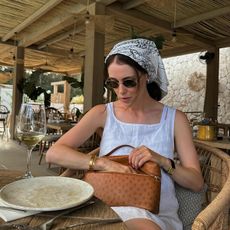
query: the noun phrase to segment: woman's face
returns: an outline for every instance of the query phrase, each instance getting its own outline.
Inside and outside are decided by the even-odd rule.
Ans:
[[[138,95],[140,87],[140,80],[141,80],[136,71],[130,66],[126,64],[119,64],[115,62],[114,62],[109,65],[108,70],[108,74],[109,76],[107,80],[107,85],[113,86],[112,87],[116,94],[119,101],[126,104],[131,104],[134,102]]]

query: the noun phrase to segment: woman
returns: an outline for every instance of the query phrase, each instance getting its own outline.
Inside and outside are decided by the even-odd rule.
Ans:
[[[162,178],[160,208],[160,213],[156,215],[144,209],[132,207],[113,207],[114,210],[125,222],[129,229],[174,230],[182,230],[182,225],[177,215],[178,203],[175,194],[174,181],[181,185],[194,191],[198,191],[202,189],[203,185],[203,179],[201,173],[197,155],[192,139],[191,131],[187,118],[182,112],[169,107],[159,102],[162,97],[167,94],[167,87],[168,83],[163,64],[154,42],[144,39],[134,39],[117,43],[106,58],[105,63],[107,75],[106,86],[111,89],[116,93],[117,99],[115,102],[104,105],[98,105],[92,108],[81,120],[77,125],[56,142],[48,152],[46,158],[49,163],[55,163],[71,169],[88,169],[125,172],[129,172],[142,166],[145,162],[150,161],[156,162],[162,169]],[[103,158],[98,158],[93,161],[90,156],[81,153],[75,150],[79,146],[93,134],[99,128],[103,128],[103,133],[100,146],[100,156],[104,155],[115,147],[124,144],[129,144],[136,147],[133,149],[125,149],[129,154],[129,160],[131,167],[124,166]],[[172,161],[175,148],[180,159],[180,164],[176,165],[173,160]],[[115,155],[124,154],[124,148],[118,150]]]

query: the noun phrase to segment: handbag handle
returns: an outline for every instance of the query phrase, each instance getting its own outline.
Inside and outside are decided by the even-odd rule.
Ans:
[[[160,174],[160,169],[159,165],[154,162],[148,161],[149,162],[145,162],[145,164],[137,170],[135,171],[139,172],[138,171],[154,177],[156,180],[160,181],[160,177],[161,173]],[[103,156],[103,157],[105,156],[109,156],[114,152],[119,149],[123,147],[129,147],[133,149],[136,148],[132,146],[127,144],[123,144],[125,145],[121,145],[116,147],[110,151],[110,152]]]
[[[160,169],[159,165],[153,162],[149,161],[147,162],[138,170],[148,175],[153,176],[156,180],[160,180]],[[105,155],[102,157],[109,156],[114,152],[119,149],[123,147],[129,147],[133,149],[136,148],[132,146],[127,144],[123,144],[125,145],[121,145],[116,147],[109,152]],[[99,153],[99,149],[100,149],[99,147],[90,152],[90,154],[98,155]],[[152,172],[152,168],[158,169],[153,171]],[[156,166],[153,166],[154,165]]]
[[[130,145],[126,144],[122,145],[116,147],[109,152],[105,155],[102,157],[109,156],[114,152],[119,149],[123,147],[129,147],[133,149],[134,149],[134,147]],[[95,149],[88,153],[91,155],[98,155],[99,153],[100,147],[98,147]]]
[[[103,156],[109,156],[117,150],[123,147],[129,147],[133,149],[134,149],[134,147],[130,145],[126,144],[118,146],[113,149],[108,153],[105,155]]]

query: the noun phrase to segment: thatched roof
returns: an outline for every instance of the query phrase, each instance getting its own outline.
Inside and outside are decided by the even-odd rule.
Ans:
[[[84,0],[28,0],[22,1],[0,0],[0,64],[14,66],[15,47],[16,45],[25,47],[25,67],[32,68],[42,68],[71,73],[80,71],[82,63],[82,57],[85,51],[85,23],[88,18],[90,22],[95,21],[99,31],[105,27],[105,55],[113,44],[121,40],[131,38],[131,27],[139,35],[149,37],[162,35],[165,39],[164,45],[161,53],[163,57],[172,56],[206,50],[210,50],[215,47],[225,47],[230,46],[230,0],[215,1],[205,0],[194,0],[190,1],[184,0],[100,0],[94,1]],[[97,4],[96,10],[99,14],[94,15],[94,2]],[[176,41],[173,41],[173,30],[176,30]],[[103,5],[106,6],[104,11]]]

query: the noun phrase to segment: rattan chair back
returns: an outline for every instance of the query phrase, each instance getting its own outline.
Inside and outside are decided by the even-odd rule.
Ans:
[[[205,182],[208,186],[206,194],[206,203],[203,209],[196,218],[192,226],[192,230],[229,230],[229,218],[230,196],[230,156],[226,153],[218,149],[204,145],[206,144],[195,143],[196,148],[200,159],[201,167]]]

